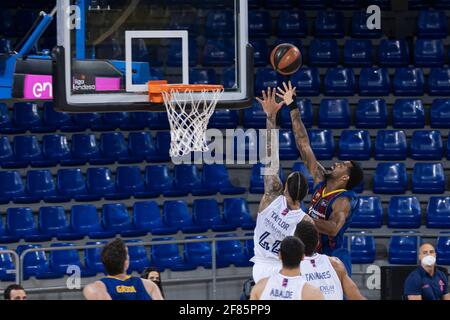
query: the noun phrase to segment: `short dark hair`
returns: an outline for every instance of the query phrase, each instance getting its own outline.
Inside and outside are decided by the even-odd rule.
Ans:
[[[103,264],[108,275],[112,276],[120,274],[124,272],[124,266],[127,259],[127,249],[125,244],[123,240],[119,238],[117,238],[104,246],[101,256],[101,260]]]
[[[317,248],[319,241],[319,234],[316,228],[312,223],[308,221],[303,220],[297,224],[295,232],[295,236],[300,239],[303,243],[305,247],[305,256],[312,256],[315,252]]]
[[[283,267],[292,269],[299,267],[300,263],[302,260],[304,253],[304,245],[300,239],[296,237],[292,236],[288,236],[281,242],[280,247],[280,251]]]
[[[23,287],[21,285],[15,284],[11,284],[5,289],[4,294],[4,299],[7,300],[11,300],[11,291],[16,290],[21,290],[25,291]]]
[[[294,174],[289,175],[285,183],[285,185],[287,185],[289,195],[292,199],[294,201],[303,201],[304,197],[308,194],[309,189],[308,182],[304,175],[298,171],[295,171]]]
[[[351,190],[360,184],[364,177],[364,172],[361,166],[358,162],[352,161],[350,161],[352,165],[349,169],[349,179],[347,182],[347,190]]]

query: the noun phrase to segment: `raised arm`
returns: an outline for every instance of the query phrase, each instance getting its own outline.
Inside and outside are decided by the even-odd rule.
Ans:
[[[343,290],[345,297],[349,300],[368,300],[360,293],[359,289],[355,283],[348,275],[344,265],[338,258],[334,257],[329,257],[331,263],[337,274],[342,285]]]
[[[283,99],[284,103],[291,108],[290,113],[296,144],[302,159],[305,163],[314,180],[314,185],[324,180],[324,176],[326,171],[323,167],[317,160],[311,147],[307,131],[301,119],[301,116],[299,110],[296,105],[294,99],[296,87],[292,88],[290,80],[287,86],[283,81],[284,90],[278,87],[278,91],[277,96]]]
[[[351,205],[349,199],[344,197],[338,199],[333,203],[332,208],[332,212],[328,220],[318,219],[314,220],[316,227],[319,233],[328,235],[333,237],[337,235],[344,224],[349,214],[351,209]]]
[[[272,89],[269,87],[266,95],[266,92],[262,90],[263,100],[256,98],[257,100],[262,106],[267,116],[266,124],[267,134],[266,144],[267,158],[271,160],[271,170],[266,170],[264,177],[264,194],[260,202],[258,212],[262,211],[277,197],[282,193],[283,186],[279,176],[279,152],[278,148],[273,148],[272,135],[279,137],[271,131],[276,129],[276,116],[283,103],[277,103],[275,100],[276,89]]]

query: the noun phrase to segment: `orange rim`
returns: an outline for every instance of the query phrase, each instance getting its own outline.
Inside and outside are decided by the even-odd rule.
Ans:
[[[149,98],[151,102],[159,103],[163,103],[163,99],[162,92],[169,92],[172,90],[177,90],[182,92],[185,91],[197,92],[206,91],[211,91],[222,90],[224,89],[223,85],[203,84],[168,84],[166,80],[159,80],[155,81],[148,81],[148,90]]]

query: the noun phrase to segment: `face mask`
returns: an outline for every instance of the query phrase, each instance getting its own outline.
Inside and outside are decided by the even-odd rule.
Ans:
[[[424,257],[421,262],[423,266],[429,267],[435,265],[436,261],[436,258],[434,256],[428,255]]]

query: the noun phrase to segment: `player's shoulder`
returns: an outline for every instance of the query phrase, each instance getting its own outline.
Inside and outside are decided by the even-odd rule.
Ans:
[[[103,300],[108,299],[108,296],[105,284],[102,281],[98,280],[85,286],[83,290],[83,294],[87,300]]]
[[[344,264],[343,263],[339,258],[330,256],[327,256],[331,264],[334,269],[338,274],[342,274],[346,273],[346,269]]]

